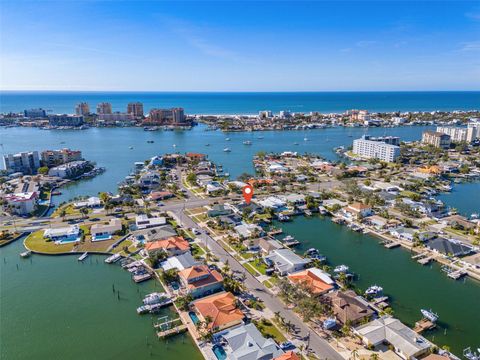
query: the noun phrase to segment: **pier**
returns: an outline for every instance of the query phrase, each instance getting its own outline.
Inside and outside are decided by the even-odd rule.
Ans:
[[[400,246],[400,243],[392,240],[386,240],[382,242],[382,244],[385,248],[390,249],[395,248]]]
[[[169,337],[187,331],[187,325],[183,324],[181,318],[176,318],[178,319],[168,320],[154,325],[155,328],[161,330],[157,332],[157,335],[160,340],[161,339]]]
[[[448,272],[447,276],[452,279],[457,280],[461,278],[466,275],[467,275],[467,271],[463,269],[459,269],[454,271]]]
[[[419,334],[425,331],[433,329],[436,327],[436,324],[429,320],[425,318],[423,318],[415,323],[414,331]]]

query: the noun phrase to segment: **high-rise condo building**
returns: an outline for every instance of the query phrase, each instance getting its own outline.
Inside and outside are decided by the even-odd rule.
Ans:
[[[32,109],[24,110],[24,116],[31,119],[46,118],[46,110],[45,110],[41,108],[35,108],[37,109]]]
[[[40,165],[39,155],[37,151],[33,151],[31,152],[20,152],[22,153],[3,155],[4,168],[9,172],[21,172],[25,174],[35,174]]]
[[[80,102],[82,103],[77,104],[75,108],[75,111],[76,115],[87,115],[90,113],[90,109],[88,103],[84,102]]]
[[[97,105],[96,112],[98,114],[111,114],[112,112],[112,107],[111,103],[106,102],[102,102]]]
[[[450,136],[441,132],[431,131],[425,131],[422,135],[422,143],[427,144],[433,145],[433,146],[444,149],[449,149],[451,140]]]
[[[360,156],[364,158],[372,158],[377,159],[388,162],[393,162],[399,157],[400,153],[400,146],[399,148],[400,141],[398,137],[381,137],[375,138],[365,135],[361,138],[353,141],[353,153]]]
[[[184,125],[185,121],[184,108],[172,108],[170,109],[154,109],[150,110],[148,118],[144,122],[149,125]]]
[[[127,107],[127,113],[132,115],[136,118],[140,118],[143,117],[144,113],[143,104],[140,102],[131,102],[133,103],[129,103]]]

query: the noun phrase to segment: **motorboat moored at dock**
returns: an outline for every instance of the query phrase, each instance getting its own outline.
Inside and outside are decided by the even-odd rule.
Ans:
[[[78,259],[78,261],[84,261],[88,256],[88,252],[86,252],[82,254]]]
[[[430,309],[430,310],[425,309],[421,309],[421,314],[427,319],[434,323],[438,320],[439,316]]]

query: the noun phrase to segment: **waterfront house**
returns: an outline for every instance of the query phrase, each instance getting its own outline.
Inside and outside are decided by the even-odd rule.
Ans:
[[[274,266],[275,270],[281,275],[286,275],[298,271],[303,270],[310,262],[310,260],[305,259],[296,254],[289,249],[279,249],[277,250],[273,250],[269,255],[264,258],[265,263],[269,265]]]
[[[181,270],[178,274],[181,283],[186,292],[195,298],[199,298],[221,290],[223,285],[223,276],[216,270],[210,270],[207,265],[194,265],[194,266]]]
[[[404,240],[411,241],[411,243],[414,239],[415,233],[417,233],[417,230],[412,228],[398,227],[397,227],[390,230],[389,233],[393,236],[399,239]]]
[[[48,175],[57,177],[62,178],[74,178],[79,176],[86,172],[90,167],[91,169],[91,164],[87,161],[73,161],[66,163],[49,169]]]
[[[470,221],[466,218],[464,216],[458,215],[454,215],[443,218],[441,222],[455,229],[459,229],[468,230],[475,229],[476,225],[476,224]]]
[[[73,203],[73,206],[78,209],[81,208],[96,208],[101,206],[101,200],[97,197],[90,197],[86,199],[78,201]]]
[[[143,173],[142,173],[138,181],[139,186],[143,189],[155,189],[159,187],[161,183],[160,175],[157,172],[153,171],[147,171]]]
[[[372,214],[372,210],[370,206],[360,203],[356,202],[358,203],[353,203],[343,208],[343,212],[346,217],[353,219],[361,219]]]
[[[4,195],[4,199],[10,207],[11,205],[12,213],[19,215],[26,215],[32,213],[36,209],[38,202],[39,197],[37,192],[36,191],[32,192],[26,192],[11,194]]]
[[[166,239],[147,242],[145,245],[145,250],[150,253],[162,250],[166,252],[169,256],[173,256],[182,254],[190,250],[190,246],[188,242],[184,238],[180,236],[173,236]]]
[[[121,219],[116,218],[112,218],[107,224],[96,224],[92,225],[90,230],[91,236],[93,241],[109,240],[113,234],[122,230],[122,223]]]
[[[268,197],[257,201],[257,204],[263,207],[264,208],[270,208],[276,210],[274,211],[279,211],[286,208],[286,201],[276,196],[270,196]]]
[[[44,231],[44,238],[50,239],[56,243],[64,243],[69,242],[80,241],[80,229],[78,225],[73,225],[65,227],[57,228],[49,228]]]
[[[334,315],[343,325],[348,323],[354,325],[370,318],[375,312],[369,307],[367,303],[360,298],[353,290],[349,290],[347,291],[341,291],[331,292],[325,295],[326,299],[330,301]]]
[[[307,288],[311,294],[316,295],[321,295],[329,292],[334,289],[335,282],[331,278],[328,274],[317,268],[308,269],[293,273],[288,275],[289,281],[295,284],[301,285]]]
[[[290,194],[286,195],[280,195],[279,198],[285,202],[290,204],[297,205],[304,205],[305,203],[305,195],[301,194]]]
[[[225,343],[223,347],[226,353],[228,359],[237,360],[262,360],[273,359],[283,355],[284,353],[273,339],[266,339],[255,326],[255,325],[251,323],[246,325],[240,325],[218,333],[214,337],[214,341]]]
[[[136,229],[139,230],[165,225],[166,223],[166,218],[164,217],[153,217],[149,218],[146,214],[141,214],[136,216],[135,221]]]
[[[389,220],[377,215],[371,215],[373,216],[366,217],[364,220],[365,223],[369,225],[374,226],[376,229],[381,230],[385,228],[387,225],[388,221]]]
[[[263,229],[259,226],[255,224],[251,224],[243,222],[241,222],[243,223],[234,227],[235,232],[242,238],[246,238],[245,239],[249,238],[253,236],[260,236],[264,233]]]
[[[238,225],[242,224],[242,219],[239,215],[235,214],[230,214],[232,215],[223,216],[219,216],[217,219],[220,225],[225,225],[229,227],[234,227]]]
[[[426,242],[426,246],[430,249],[436,252],[446,256],[464,256],[469,254],[473,251],[471,247],[459,241],[451,240],[441,237],[437,237],[437,238],[430,240]]]
[[[186,155],[187,160],[192,161],[203,161],[205,160],[207,156],[205,154],[190,152],[189,151]]]
[[[186,252],[186,253],[175,256],[170,257],[160,263],[160,267],[165,271],[172,269],[176,269],[179,271],[189,268],[196,265],[199,265],[190,252]]]
[[[215,332],[237,325],[242,324],[245,316],[243,312],[237,307],[237,301],[234,295],[229,292],[221,292],[195,301],[191,303],[191,307],[195,312],[200,320],[204,322],[208,319],[210,320],[206,326],[208,330]]]
[[[408,360],[416,359],[429,352],[431,345],[427,340],[402,323],[397,319],[388,316],[384,316],[367,323],[354,329],[354,333],[361,337],[363,343],[367,346],[371,346],[375,347],[380,346],[386,343],[391,345],[395,353],[403,359]]]

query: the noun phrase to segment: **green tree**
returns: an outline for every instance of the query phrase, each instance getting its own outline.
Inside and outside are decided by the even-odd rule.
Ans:
[[[38,168],[37,172],[42,175],[47,175],[49,170],[50,169],[46,166],[45,166]]]

